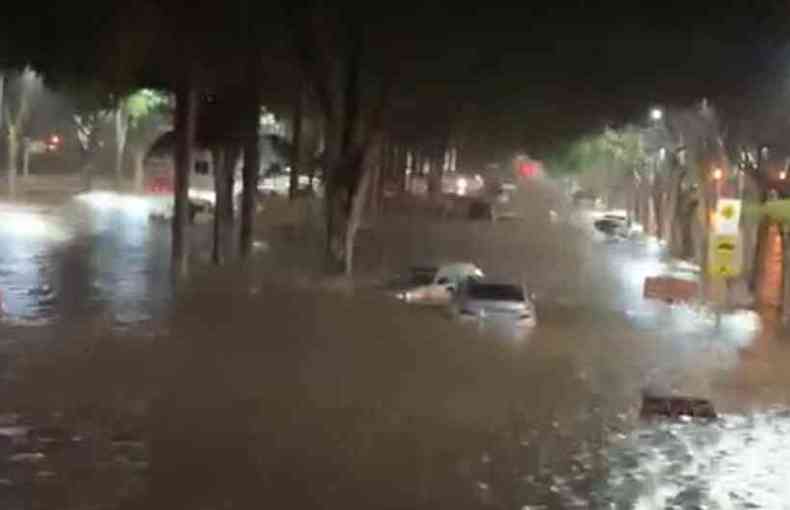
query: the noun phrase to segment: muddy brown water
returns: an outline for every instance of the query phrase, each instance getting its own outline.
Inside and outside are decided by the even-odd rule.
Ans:
[[[11,498],[26,494],[42,501],[71,501],[73,505],[125,500],[152,509],[202,504],[206,508],[243,508],[252,503],[287,503],[292,506],[477,507],[485,501],[507,509],[541,504],[551,508],[693,508],[739,508],[751,500],[768,509],[785,488],[779,466],[784,450],[779,438],[789,423],[780,408],[786,404],[786,343],[746,313],[726,317],[718,331],[712,318],[687,308],[642,301],[641,279],[670,269],[659,247],[629,243],[607,244],[578,226],[545,222],[546,199],[528,201],[524,221],[498,225],[455,221],[424,222],[409,216],[386,218],[359,238],[360,281],[377,282],[381,276],[426,260],[475,260],[494,279],[524,281],[538,296],[539,328],[518,340],[476,334],[451,322],[435,310],[406,308],[365,284],[350,294],[311,273],[320,253],[307,228],[282,240],[270,229],[270,249],[243,270],[211,270],[197,262],[192,281],[175,290],[167,274],[169,230],[138,213],[76,202],[59,209],[14,211],[13,219],[38,226],[1,231],[0,281],[8,310],[2,326],[7,409],[81,430],[93,446],[90,468],[68,456],[51,460],[54,482],[9,487]],[[641,423],[636,417],[644,388],[710,397],[725,417],[714,425]],[[111,462],[112,437],[122,431],[145,443],[144,462],[136,468]],[[762,476],[760,485],[735,485],[733,471],[747,469],[752,481]],[[194,228],[194,251],[205,250],[208,230]],[[76,471],[90,473],[76,490],[63,492]]]

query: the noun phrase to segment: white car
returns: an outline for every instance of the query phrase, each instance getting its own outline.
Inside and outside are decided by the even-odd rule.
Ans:
[[[284,171],[271,175],[261,175],[258,187],[259,191],[265,194],[284,196],[288,195],[290,191],[290,168],[286,167]],[[311,180],[309,176],[301,174],[298,178],[298,190],[309,190],[311,187]],[[322,190],[320,179],[315,176],[312,181],[312,191],[320,196]]]
[[[214,180],[214,166],[207,151],[205,154],[199,150],[190,177],[190,184],[188,192],[190,202],[202,209],[213,211],[216,202]],[[234,201],[234,208],[238,207],[243,187],[241,171],[237,166],[234,173],[232,196]]]
[[[629,237],[635,230],[627,215],[624,211],[607,211],[602,214],[593,224],[596,230],[612,238],[620,238],[625,239]]]
[[[481,269],[472,263],[460,262],[447,264],[436,267],[421,267],[412,269],[406,285],[396,293],[396,297],[407,303],[431,305],[446,305],[450,303],[454,294],[470,280],[482,279],[484,275]]]
[[[453,300],[450,309],[452,315],[458,320],[465,323],[473,323],[482,328],[490,328],[512,334],[519,335],[526,333],[537,325],[537,317],[535,307],[526,289],[520,285],[472,281],[462,287]]]

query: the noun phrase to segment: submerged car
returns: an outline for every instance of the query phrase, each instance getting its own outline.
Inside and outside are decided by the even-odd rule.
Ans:
[[[484,277],[482,270],[473,263],[463,262],[456,262],[439,266],[413,267],[405,281],[396,292],[396,298],[408,303],[432,305],[448,305],[457,290],[471,280],[478,280]]]
[[[454,298],[451,308],[451,314],[462,322],[475,323],[482,327],[503,328],[508,332],[518,334],[526,332],[537,325],[537,317],[534,304],[526,289],[520,285],[497,283],[479,282],[475,281],[464,285]]]

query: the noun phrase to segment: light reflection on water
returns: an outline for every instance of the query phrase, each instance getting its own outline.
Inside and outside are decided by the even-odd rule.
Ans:
[[[5,310],[2,321],[8,325],[45,324],[63,317],[69,320],[101,314],[122,325],[149,319],[161,310],[169,297],[170,283],[168,275],[168,230],[160,225],[149,223],[142,199],[127,198],[122,205],[132,200],[134,207],[109,207],[109,193],[98,202],[80,197],[55,211],[27,210],[10,206],[0,209],[0,244],[4,248],[0,254],[0,290],[3,294]]]
[[[606,452],[609,463],[609,477],[597,491],[602,500],[598,503],[616,503],[618,508],[653,509],[676,508],[760,508],[773,509],[790,508],[790,473],[787,469],[790,458],[790,449],[785,442],[790,429],[790,412],[777,410],[748,416],[724,416],[714,424],[662,424],[643,428],[629,435]]]

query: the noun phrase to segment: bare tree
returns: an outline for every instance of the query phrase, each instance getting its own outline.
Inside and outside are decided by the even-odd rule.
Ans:
[[[7,136],[7,166],[8,192],[10,196],[14,196],[16,192],[16,181],[18,172],[19,154],[25,131],[33,108],[41,92],[43,87],[41,78],[29,68],[21,73],[10,78],[6,87],[2,113]]]
[[[242,171],[242,180],[243,184],[241,202],[240,251],[243,258],[251,255],[253,244],[254,218],[256,210],[257,189],[260,170],[259,119],[261,105],[257,51],[251,55],[252,75],[246,95],[246,104],[242,114],[243,147],[244,161]]]
[[[307,114],[308,90],[303,79],[300,79],[298,90],[295,96],[294,103],[292,148],[291,161],[291,167],[289,187],[289,198],[293,199],[297,196],[300,174],[304,172],[305,152],[305,123],[304,121]]]
[[[176,277],[185,277],[188,273],[189,265],[188,241],[186,235],[189,217],[189,202],[188,195],[190,171],[194,164],[194,149],[195,143],[199,100],[197,82],[194,73],[188,72],[176,90],[175,128],[176,136],[175,162],[174,213],[172,223],[172,255],[173,272]]]
[[[113,110],[112,115],[115,138],[115,149],[114,170],[115,178],[118,183],[122,180],[123,174],[123,163],[127,140],[127,136],[129,127],[129,117],[124,99],[120,99]]]

